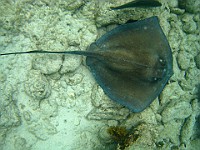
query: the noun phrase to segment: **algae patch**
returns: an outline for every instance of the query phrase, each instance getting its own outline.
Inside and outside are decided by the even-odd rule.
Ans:
[[[132,143],[137,140],[138,136],[139,136],[138,133],[134,132],[132,133],[125,128],[127,127],[119,126],[112,126],[108,128],[107,131],[110,135],[112,139],[116,144],[117,142],[117,145],[120,150],[124,150],[125,148],[130,146],[131,144]]]

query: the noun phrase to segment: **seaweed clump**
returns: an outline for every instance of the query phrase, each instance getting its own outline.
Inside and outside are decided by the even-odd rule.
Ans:
[[[113,141],[117,144],[119,149],[122,150],[123,150],[127,147],[131,145],[132,143],[138,139],[139,135],[137,133],[133,132],[131,132],[128,130],[123,126],[112,126],[108,128],[107,131],[111,137]]]

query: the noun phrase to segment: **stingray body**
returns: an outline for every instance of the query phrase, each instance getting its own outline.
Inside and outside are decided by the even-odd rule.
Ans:
[[[95,42],[91,44],[87,51],[67,51],[61,52],[39,51],[18,52],[12,53],[0,54],[3,55],[17,54],[40,53],[46,53],[69,54],[82,55],[86,56],[86,63],[89,67],[93,75],[97,82],[102,88],[108,97],[120,104],[128,108],[134,112],[140,112],[150,105],[150,104],[161,92],[165,86],[167,82],[173,73],[172,68],[172,55],[170,47],[166,38],[161,28],[157,17],[152,17],[144,20],[139,21],[132,23],[122,25],[112,30],[104,35],[99,39]]]
[[[87,57],[86,61],[92,72],[96,80],[110,98],[127,107],[134,112],[139,112],[143,110],[160,94],[168,80],[173,73],[172,66],[172,55],[170,47],[166,38],[161,28],[157,17],[152,17],[150,18],[133,23],[127,24],[120,26],[109,32],[103,36],[93,44],[90,46],[89,51],[99,50],[107,55],[101,59],[93,57]]]

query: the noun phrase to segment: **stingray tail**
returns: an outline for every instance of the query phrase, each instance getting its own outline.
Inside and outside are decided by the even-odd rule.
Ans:
[[[32,51],[20,52],[18,52],[4,53],[0,54],[0,56],[6,55],[10,55],[23,54],[68,54],[79,55],[88,56],[92,56],[96,55],[92,52],[88,51],[47,51],[36,50]]]
[[[112,10],[116,10],[121,9],[133,7],[145,7],[143,8],[148,7],[158,7],[163,5],[157,0],[135,0],[133,1],[132,1],[123,5],[115,7],[111,7]]]

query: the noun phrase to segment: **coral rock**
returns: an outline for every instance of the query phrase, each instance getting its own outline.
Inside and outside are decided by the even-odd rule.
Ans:
[[[178,102],[174,104],[172,103],[170,103],[162,113],[162,121],[165,123],[170,121],[174,119],[184,119],[188,117],[192,114],[192,108],[190,104],[190,103],[183,101],[182,102]]]
[[[37,100],[41,100],[46,98],[50,96],[51,92],[51,87],[45,76],[42,74],[41,73],[41,72],[36,70],[32,70],[31,73],[30,71],[27,77],[29,79],[25,82],[24,86],[26,94],[27,94],[33,98]]]

